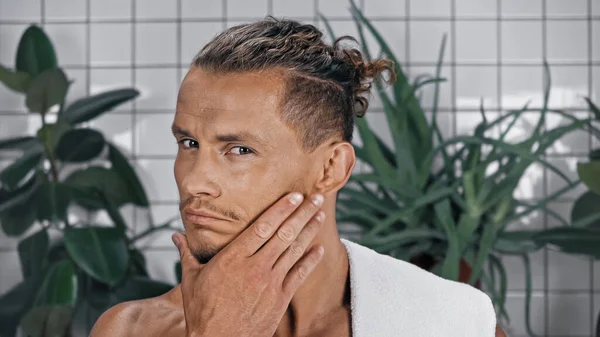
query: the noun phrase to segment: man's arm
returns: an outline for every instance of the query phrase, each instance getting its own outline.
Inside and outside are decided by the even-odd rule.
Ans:
[[[498,337],[507,337],[507,336],[504,332],[500,327],[499,325],[496,325],[496,332],[495,336]]]

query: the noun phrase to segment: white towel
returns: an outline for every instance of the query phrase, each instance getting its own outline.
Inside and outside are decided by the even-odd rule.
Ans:
[[[348,253],[350,274],[352,331],[354,337],[495,337],[496,317],[492,303],[488,295],[470,285],[447,280],[407,262],[396,259],[350,241],[341,239]]]

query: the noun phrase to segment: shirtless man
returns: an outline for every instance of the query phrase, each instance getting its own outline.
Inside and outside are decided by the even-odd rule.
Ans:
[[[181,284],[162,296],[145,300],[122,303],[105,312],[97,322],[90,336],[166,337],[352,336],[352,320],[348,255],[338,235],[335,218],[336,193],[349,179],[356,161],[352,143],[354,115],[367,110],[367,99],[361,96],[368,91],[367,81],[390,68],[390,63],[382,59],[367,63],[356,50],[344,50],[340,44],[326,45],[318,28],[292,21],[271,19],[231,28],[214,38],[195,59],[180,88],[172,130],[179,146],[174,169],[181,202],[180,208],[186,234],[177,233],[172,237],[180,253],[183,272]],[[498,328],[496,336],[505,336]]]

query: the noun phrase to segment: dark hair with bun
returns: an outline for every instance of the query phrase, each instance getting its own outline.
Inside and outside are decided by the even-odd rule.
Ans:
[[[368,96],[373,79],[385,71],[389,71],[388,83],[396,80],[391,60],[382,59],[366,61],[358,49],[343,46],[343,41],[357,42],[354,38],[347,36],[339,38],[331,45],[323,41],[323,33],[315,26],[291,20],[268,17],[264,20],[232,27],[213,38],[194,59],[192,66],[219,73],[248,72],[271,70],[280,71],[285,81],[285,94],[281,103],[281,107],[284,121],[297,131],[300,143],[305,151],[310,152],[332,137],[338,137],[351,143],[354,127],[354,117],[363,117],[368,107]]]

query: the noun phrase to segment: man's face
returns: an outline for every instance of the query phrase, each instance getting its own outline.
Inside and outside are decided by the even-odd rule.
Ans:
[[[279,109],[281,96],[283,92],[283,80],[274,72],[238,74],[214,74],[199,68],[192,68],[180,87],[173,127],[174,136],[178,142],[178,153],[173,167],[180,196],[181,213],[190,248],[199,261],[205,263],[252,223],[257,217],[282,196],[293,190],[307,193],[311,186],[312,168],[316,167],[312,156],[302,151],[295,132],[283,123]],[[225,220],[208,220],[188,213],[206,211]]]

